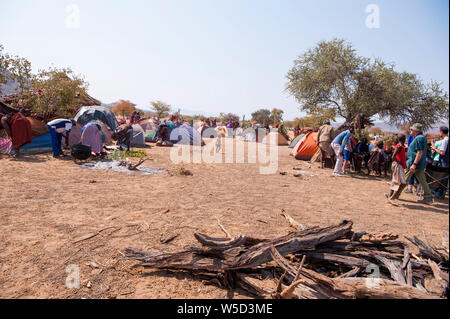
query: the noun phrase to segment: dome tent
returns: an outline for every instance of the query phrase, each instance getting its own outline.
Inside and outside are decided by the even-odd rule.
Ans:
[[[113,132],[119,125],[119,124],[115,116],[111,110],[105,107],[101,106],[82,106],[78,111],[74,117],[74,120],[79,123],[84,125],[89,122],[99,120],[105,124]]]

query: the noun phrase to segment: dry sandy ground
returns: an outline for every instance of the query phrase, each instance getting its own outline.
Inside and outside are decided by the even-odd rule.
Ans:
[[[354,220],[354,229],[372,232],[392,232],[405,236],[420,235],[423,229],[432,243],[440,245],[442,231],[449,229],[448,200],[437,202],[430,206],[417,204],[415,195],[403,195],[398,207],[386,203],[384,193],[388,190],[387,179],[361,176],[332,177],[329,169],[322,170],[317,163],[310,168],[308,163],[299,161],[290,156],[288,146],[279,146],[279,170],[288,174],[260,175],[258,164],[193,164],[173,165],[169,158],[170,149],[154,147],[146,151],[156,160],[149,165],[166,169],[163,174],[152,176],[83,169],[69,160],[55,160],[49,155],[27,156],[20,161],[0,156],[0,203],[0,298],[227,298],[227,291],[214,286],[206,285],[189,275],[131,267],[135,262],[122,259],[124,248],[129,247],[171,252],[181,250],[194,242],[193,232],[201,232],[214,236],[224,237],[217,223],[217,217],[232,235],[247,234],[258,237],[275,237],[289,233],[288,223],[278,214],[284,209],[299,222],[309,225],[330,225],[346,219]],[[81,281],[81,289],[67,289],[66,282],[68,265],[79,265]],[[194,176],[172,176],[167,172],[182,166],[190,170]],[[160,235],[180,234],[169,244],[160,244]],[[312,173],[298,178],[293,176],[293,167],[300,167]],[[75,242],[101,230],[105,230],[91,239]],[[246,293],[237,290],[234,298],[247,298]]]

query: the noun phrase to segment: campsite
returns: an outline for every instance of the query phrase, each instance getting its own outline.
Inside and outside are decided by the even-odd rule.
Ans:
[[[131,8],[114,1],[107,4],[83,1],[67,6],[43,0],[41,5],[25,2],[0,5],[0,22],[12,27],[0,44],[0,289],[0,299],[206,299],[230,302],[247,298],[266,311],[279,299],[449,299],[449,153],[448,40],[441,23],[448,27],[447,5],[441,2],[405,8],[422,22],[414,23],[398,4],[364,5],[327,1],[330,17],[325,18],[323,6],[303,1],[251,2],[136,2]],[[180,311],[189,313],[210,308],[183,302]],[[66,12],[65,26],[60,28],[53,17]],[[393,27],[405,22],[405,29]]]

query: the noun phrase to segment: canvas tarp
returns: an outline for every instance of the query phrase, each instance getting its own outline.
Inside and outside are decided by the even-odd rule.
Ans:
[[[180,144],[190,144],[201,145],[202,141],[200,134],[190,126],[185,125],[181,125],[176,127],[171,131],[170,136],[170,141],[175,144],[179,143]]]
[[[277,132],[271,132],[267,134],[262,141],[262,143],[269,144],[277,143],[274,145],[289,145],[289,142],[281,133]]]
[[[84,125],[89,122],[99,120],[105,124],[113,131],[119,126],[119,124],[115,116],[111,110],[105,107],[99,106],[85,106],[80,108],[74,117],[74,120]]]
[[[132,147],[145,148],[146,144],[145,143],[145,134],[143,128],[138,124],[134,124],[132,125],[133,129],[133,136],[131,140],[130,146]]]
[[[145,135],[145,141],[148,142],[153,142],[155,138],[157,130],[155,128],[154,130],[150,132]]]
[[[289,146],[289,148],[294,148],[297,144],[299,140],[303,138],[305,134],[301,134],[299,135],[292,140]]]
[[[292,150],[291,155],[294,155],[296,159],[301,160],[310,160],[319,149],[317,142],[318,133],[314,132],[310,132],[303,137]]]
[[[35,138],[33,138],[32,142],[20,148],[21,155],[22,154],[29,155],[42,153],[51,152],[52,150],[51,136],[50,133],[45,133],[45,134]]]

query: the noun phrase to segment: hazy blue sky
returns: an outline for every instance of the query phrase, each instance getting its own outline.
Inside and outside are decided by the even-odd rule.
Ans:
[[[142,107],[148,107],[149,101],[159,99],[179,108],[217,113],[222,111],[249,115],[256,108],[284,108],[286,120],[301,115],[296,101],[285,92],[286,75],[296,57],[319,41],[339,37],[350,41],[362,56],[379,57],[388,62],[395,62],[398,70],[418,73],[426,81],[432,79],[443,82],[447,92],[449,87],[449,1],[429,0],[399,0],[381,1],[343,0],[293,1],[237,0],[116,1],[108,0],[73,1],[56,0],[14,1],[0,0],[0,41],[8,52],[29,58],[35,70],[52,65],[71,67],[76,73],[83,74],[90,84],[90,94],[106,103],[127,98]],[[380,7],[380,29],[366,28],[366,6],[372,3]],[[66,5],[77,4],[80,10],[80,28],[67,28]]]

